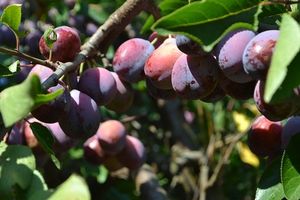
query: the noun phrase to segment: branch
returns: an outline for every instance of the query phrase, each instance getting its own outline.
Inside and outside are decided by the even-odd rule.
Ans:
[[[3,53],[15,56],[32,62],[36,64],[40,64],[51,68],[54,69],[58,68],[57,67],[57,64],[54,63],[47,60],[44,60],[33,57],[27,54],[21,52],[17,50],[10,49],[2,47],[0,47],[0,52]]]
[[[237,134],[229,145],[225,150],[224,154],[222,156],[219,160],[216,167],[215,168],[212,175],[210,177],[207,182],[206,186],[207,188],[212,186],[215,182],[216,181],[219,174],[224,164],[226,163],[230,156],[234,147],[239,140],[245,135],[241,133],[242,134]]]

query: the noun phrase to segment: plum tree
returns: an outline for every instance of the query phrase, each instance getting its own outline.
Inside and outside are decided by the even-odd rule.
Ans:
[[[153,52],[147,60],[144,69],[145,74],[147,78],[151,80],[154,85],[158,88],[163,89],[170,89],[172,88],[171,77],[173,66],[178,58],[183,54],[177,47],[175,38],[168,38],[156,49]]]
[[[111,155],[115,155],[121,151],[125,146],[126,142],[126,130],[124,126],[120,121],[114,120],[108,120],[102,123],[101,123],[96,133],[99,140],[99,142],[102,148],[107,154]]]
[[[265,117],[264,116],[260,116],[254,120],[251,125],[250,129],[248,133],[248,141],[249,147],[253,153],[260,157],[273,156],[277,154],[281,151],[281,143],[282,127],[281,122],[273,122],[269,120]]]
[[[220,41],[216,47],[216,56],[220,67],[226,77],[235,82],[242,83],[250,82],[253,78],[244,71],[242,59],[243,59],[243,53],[245,48],[248,43],[255,35],[254,31],[246,30],[236,30],[230,32]]]
[[[191,56],[184,54],[178,58],[173,67],[172,72],[171,80],[173,89],[176,91],[179,96],[188,99],[197,99],[202,98],[210,94],[216,86],[219,80],[219,71],[217,63],[215,59],[211,56]]]
[[[250,40],[246,47],[245,48],[243,54],[243,62],[244,70],[251,76],[255,79],[265,79],[271,60],[272,56],[276,43],[277,39],[279,35],[279,31],[277,30],[269,30],[260,33]]]
[[[52,51],[52,55],[51,60],[55,62],[56,61],[66,62],[71,61],[73,60],[80,50],[81,43],[80,38],[76,30],[70,27],[66,26],[61,26],[54,29],[54,30],[57,35],[57,39],[53,46],[54,47],[50,50]],[[39,42],[39,49],[41,53],[44,57],[48,59],[49,57],[50,49],[47,45],[44,37],[41,37],[40,41]]]
[[[126,81],[134,83],[139,81],[145,78],[144,71],[144,66],[146,61],[150,55],[154,50],[154,46],[147,40],[146,40],[139,38],[133,38],[126,41],[120,45],[116,51],[116,52],[113,59],[113,67],[114,71],[118,74],[120,78]]]
[[[91,97],[99,106],[108,104],[116,95],[117,93],[117,87],[116,82],[111,72],[104,68],[98,67],[94,67],[96,68],[90,68],[84,71],[84,72],[80,77],[78,85],[78,89]]]

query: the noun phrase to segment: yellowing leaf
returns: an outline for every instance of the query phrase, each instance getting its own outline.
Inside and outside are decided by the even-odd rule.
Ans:
[[[233,119],[236,125],[237,129],[237,131],[243,133],[241,132],[245,132],[247,131],[249,127],[251,122],[249,118],[245,115],[241,113],[235,112],[233,112]]]
[[[237,145],[238,150],[240,157],[243,162],[248,164],[254,167],[258,167],[260,163],[260,162],[257,156],[251,152],[251,151],[248,146],[248,145],[245,144],[241,142],[238,142]]]

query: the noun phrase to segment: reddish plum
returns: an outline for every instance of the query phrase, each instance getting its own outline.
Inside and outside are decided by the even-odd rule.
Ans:
[[[183,54],[177,47],[175,38],[168,38],[155,50],[153,52],[147,60],[144,69],[145,74],[147,78],[149,78],[156,87],[162,89],[172,89],[171,77],[173,66],[177,59]]]
[[[139,38],[133,38],[126,41],[119,46],[114,56],[113,63],[113,67],[114,71],[118,74],[120,78],[126,81],[134,83],[144,79],[145,75],[144,74],[144,66],[146,61],[150,55],[154,50],[154,46],[147,40],[146,40]]]
[[[51,60],[54,62],[56,61],[65,62],[72,61],[79,52],[80,50],[81,43],[80,38],[76,30],[70,27],[66,26],[61,26],[54,29],[54,30],[57,35],[57,39],[53,46],[52,51],[52,56]],[[40,41],[39,42],[39,48],[41,53],[44,57],[48,59],[49,57],[50,49],[46,44],[44,37],[41,37]]]

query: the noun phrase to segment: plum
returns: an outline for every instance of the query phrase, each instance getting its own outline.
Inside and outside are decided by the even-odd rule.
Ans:
[[[215,59],[211,55],[205,56],[191,56],[184,54],[178,58],[173,67],[171,79],[173,88],[177,93],[180,97],[188,99],[197,99],[202,98],[210,94],[216,86],[219,80],[219,71],[217,63]]]
[[[149,78],[156,87],[162,89],[172,89],[171,77],[173,66],[178,58],[183,54],[177,47],[175,38],[168,38],[156,49],[153,52],[147,60],[144,69],[145,74],[147,78]]]
[[[146,83],[147,91],[150,95],[151,96],[156,99],[163,99],[168,100],[173,99],[177,97],[177,93],[172,89],[160,89],[156,87],[152,84],[151,80],[147,79],[146,78]]]
[[[264,99],[263,100],[264,94],[264,88],[265,82],[261,80],[259,80],[256,85],[255,88],[253,97],[256,104],[256,106],[261,113],[262,114],[270,120],[273,121],[280,121],[293,115],[297,109],[297,104],[298,106],[297,99],[292,98],[281,102],[275,103],[266,103]]]
[[[120,121],[114,120],[108,120],[102,123],[101,123],[96,133],[98,137],[100,145],[105,152],[110,155],[115,155],[121,151],[125,146],[126,140],[126,130],[124,126]]]
[[[51,61],[55,62],[57,61],[64,62],[73,61],[73,60],[78,53],[79,53],[81,44],[80,38],[76,30],[70,27],[66,26],[61,26],[54,29],[57,35],[57,39],[53,46],[52,51],[52,56]],[[44,37],[41,37],[40,41],[39,42],[39,49],[41,53],[44,57],[48,59],[49,57],[50,49],[46,44]]]
[[[282,149],[286,149],[288,145],[291,138],[295,135],[299,133],[300,133],[300,116],[293,116],[289,118],[286,123],[283,127],[282,136]]]
[[[244,71],[242,59],[243,59],[243,53],[245,48],[248,43],[255,35],[254,31],[246,30],[236,30],[230,32],[220,41],[216,47],[216,56],[220,67],[226,77],[235,82],[242,83],[250,82],[253,78]]]
[[[90,68],[84,71],[84,72],[80,77],[78,85],[78,89],[93,98],[99,106],[108,104],[116,95],[117,93],[117,87],[116,82],[111,72],[104,68],[96,67],[94,68]]]
[[[280,122],[273,122],[269,120],[266,117],[262,116],[257,117],[252,124],[248,133],[248,142],[250,150],[258,156],[263,157],[269,156],[273,156],[277,154],[281,151],[281,144],[282,126]]]
[[[134,97],[134,92],[130,84],[121,80],[118,75],[114,72],[112,72],[112,74],[116,82],[117,89],[117,93],[115,97],[106,105],[107,108],[116,112],[121,113],[126,111],[130,108],[133,103]]]
[[[144,71],[144,66],[146,61],[150,55],[154,50],[154,46],[147,40],[146,40],[139,38],[133,38],[126,41],[119,46],[114,56],[113,61],[113,67],[114,71],[118,74],[120,78],[126,81],[133,83],[137,82],[145,78]]]
[[[182,35],[176,35],[176,44],[179,50],[186,54],[191,55],[206,55],[209,53],[207,53],[203,50],[201,46],[191,39],[186,36]]]
[[[245,48],[243,54],[243,66],[245,71],[251,76],[255,79],[265,80],[270,64],[273,53],[277,40],[279,36],[279,30],[269,30],[260,33],[250,40],[246,47]]]
[[[81,138],[85,139],[95,134],[99,126],[100,120],[100,113],[97,105],[95,101],[90,97],[82,92],[74,89],[70,92],[71,96],[70,105],[70,109],[66,112],[64,112],[59,120],[59,124],[64,133],[68,136],[72,138]]]
[[[106,159],[107,157],[104,151],[100,145],[98,139],[97,135],[93,135],[84,142],[83,146],[84,154],[84,158],[89,162],[96,165],[102,164]]]
[[[142,166],[142,165],[145,161],[146,157],[145,152],[145,148],[141,141],[137,138],[132,136],[127,135],[126,138],[126,144],[123,150],[118,154],[117,153],[117,157],[121,164],[122,164],[131,170],[135,170]]]

